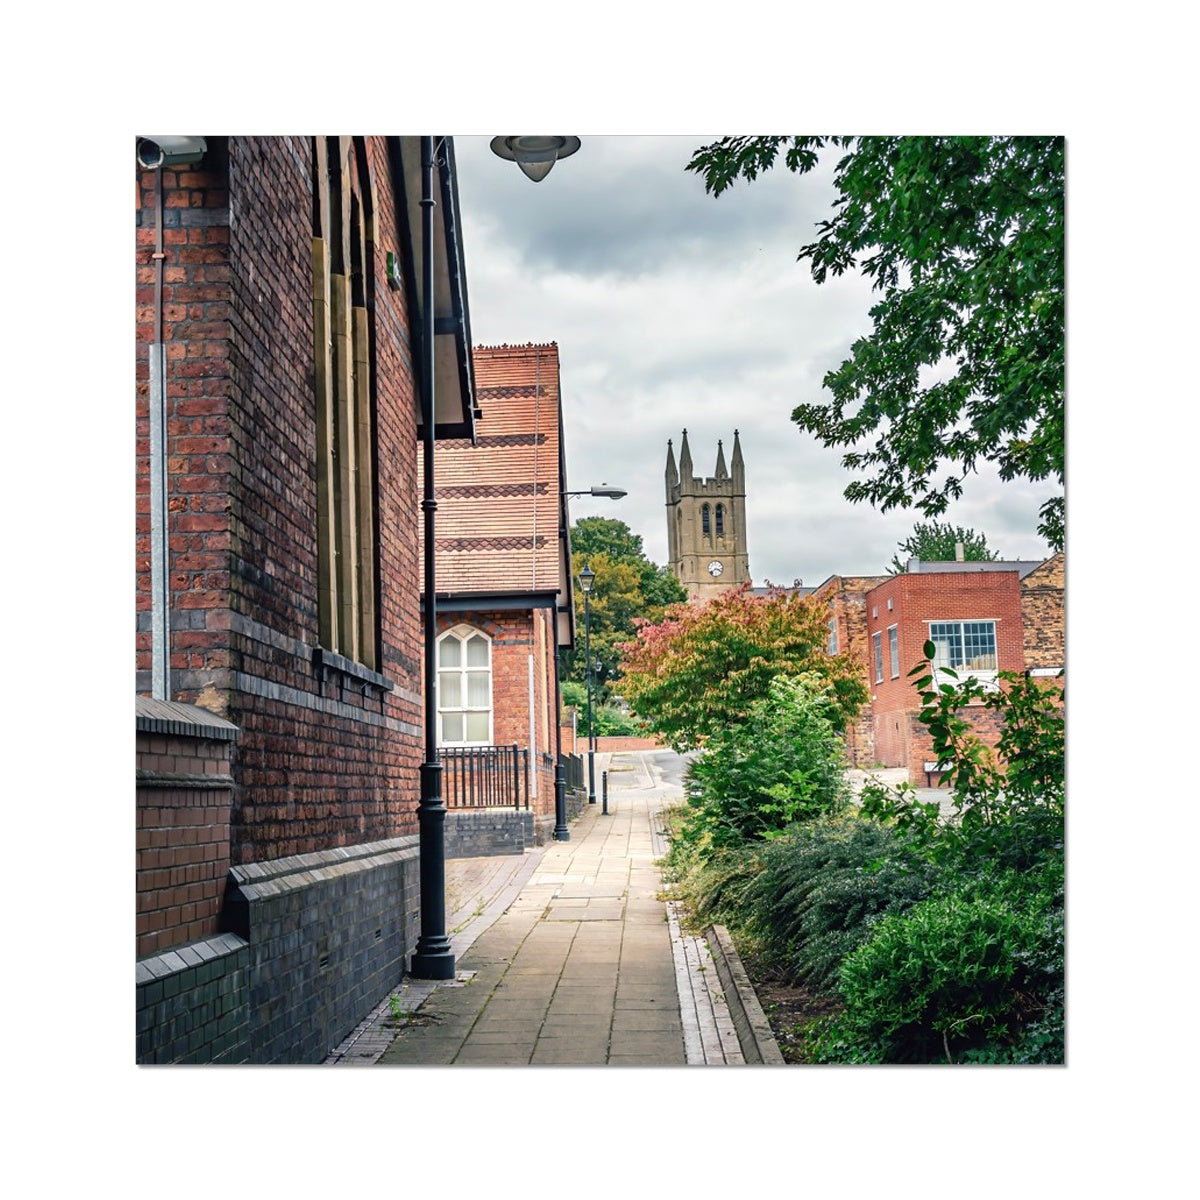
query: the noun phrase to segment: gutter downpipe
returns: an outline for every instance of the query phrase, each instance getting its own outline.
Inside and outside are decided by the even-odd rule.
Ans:
[[[422,398],[424,492],[421,506],[424,517],[424,703],[426,760],[420,768],[419,849],[421,933],[412,956],[410,974],[419,979],[451,980],[455,973],[455,958],[446,932],[444,828],[446,812],[442,798],[442,772],[437,743],[436,656],[437,617],[435,567],[435,516],[437,507],[434,484],[435,432],[434,343],[435,331],[433,245],[433,192],[434,146],[432,137],[421,137],[422,182],[422,261],[423,293],[421,310]]]
[[[151,622],[152,645],[151,690],[154,699],[170,701],[170,605],[168,559],[168,516],[166,450],[166,362],[163,335],[163,283],[165,252],[163,246],[163,185],[161,168],[154,168],[156,237],[154,256],[155,266],[154,339],[149,348],[149,402],[148,407],[150,470]]]

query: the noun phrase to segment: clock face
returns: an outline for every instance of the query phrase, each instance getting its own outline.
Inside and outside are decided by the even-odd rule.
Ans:
[[[708,573],[715,578],[720,576],[723,571],[723,564],[719,561],[714,560],[709,563],[707,567]]]

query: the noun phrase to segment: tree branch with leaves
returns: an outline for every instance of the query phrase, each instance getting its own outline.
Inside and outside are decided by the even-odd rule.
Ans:
[[[718,197],[740,178],[751,182],[780,158],[797,175],[813,171],[826,148],[839,154],[833,181],[838,193],[831,218],[818,222],[818,237],[798,251],[817,284],[855,269],[865,274],[881,297],[870,311],[873,329],[823,381],[831,401],[797,405],[792,420],[828,447],[844,447],[843,465],[861,475],[846,487],[845,497],[887,510],[913,507],[930,517],[942,516],[980,463],[992,463],[1003,480],[1065,481],[1064,351],[1065,311],[1065,157],[1062,137],[965,137],[766,136],[727,137],[697,150],[686,168],[702,176],[707,191]],[[1038,532],[1058,551],[1064,541],[1064,497],[1060,493],[1041,506]]]

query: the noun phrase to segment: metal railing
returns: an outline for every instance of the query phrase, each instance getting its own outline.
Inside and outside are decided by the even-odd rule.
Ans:
[[[529,750],[514,744],[510,746],[446,747],[439,748],[439,758],[443,767],[443,800],[447,809],[496,807],[529,808]]]
[[[572,754],[564,754],[562,758],[566,788],[570,790],[586,791],[585,770],[584,756]]]

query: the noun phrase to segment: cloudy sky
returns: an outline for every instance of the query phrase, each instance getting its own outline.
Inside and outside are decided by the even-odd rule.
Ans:
[[[573,499],[571,516],[618,516],[642,536],[650,559],[667,561],[663,477],[667,440],[687,429],[697,474],[712,475],[720,438],[728,454],[735,427],[739,429],[747,468],[748,549],[753,580],[815,585],[832,574],[881,573],[920,515],[911,511],[885,514],[845,500],[841,451],[823,448],[789,419],[797,403],[827,400],[820,381],[869,327],[870,287],[857,275],[816,285],[796,254],[831,206],[832,162],[802,178],[779,167],[714,199],[685,167],[693,151],[716,135],[591,137],[537,185],[489,151],[488,137],[455,137],[473,339],[478,344],[558,342],[569,480],[575,490],[606,482],[629,491],[624,501]],[[1053,488],[1002,482],[991,473],[973,477],[944,519],[981,531],[1001,558],[1041,558],[1049,551],[1036,533],[1037,509]]]

